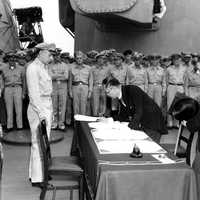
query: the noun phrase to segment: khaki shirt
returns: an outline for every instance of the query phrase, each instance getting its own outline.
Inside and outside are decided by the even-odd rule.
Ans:
[[[184,84],[184,79],[185,73],[187,68],[183,65],[178,66],[180,67],[174,67],[176,66],[172,65],[168,67],[166,71],[166,78],[167,84]]]
[[[12,69],[8,66],[2,69],[2,75],[4,83],[5,88],[7,86],[12,86],[19,85],[23,86],[24,81],[25,69],[19,65],[16,64],[16,67],[13,69]]]
[[[110,68],[110,72],[109,72],[111,76],[115,78],[123,85],[125,85],[126,81],[127,71],[127,65],[124,65],[122,62],[122,66],[118,67],[114,66],[116,65],[111,65]]]
[[[188,88],[191,87],[196,87],[200,88],[200,70],[197,70],[196,72],[191,68],[187,70],[184,77],[184,84],[186,95],[188,95]]]
[[[162,85],[163,89],[164,92],[166,89],[166,75],[165,71],[162,67],[158,66],[154,67],[151,66],[147,68],[147,74],[148,80],[148,84],[156,84],[160,85],[158,84]]]
[[[88,85],[90,91],[92,91],[93,81],[92,71],[90,66],[83,64],[80,66],[75,63],[73,63],[72,65],[71,63],[71,68],[70,73],[71,79],[70,81],[72,86],[74,81],[75,84],[77,82],[81,82],[87,85]]]
[[[69,77],[69,69],[70,69],[67,64],[66,64],[62,62],[60,63],[50,64],[49,67],[49,72],[51,76],[53,81],[67,81]]]
[[[129,85],[144,85],[145,89],[145,91],[146,91],[148,83],[147,74],[147,73],[146,69],[141,66],[139,67],[135,67],[135,66],[134,62],[133,64],[128,66],[127,69],[127,77],[126,84]]]
[[[95,65],[97,66],[93,66],[92,70],[93,78],[93,84],[94,86],[98,85],[102,85],[102,81],[109,76],[109,70],[107,66],[99,66]]]
[[[52,80],[48,72],[47,66],[45,66],[37,57],[27,68],[26,73],[26,77],[30,102],[30,103],[38,114],[40,119],[41,118],[42,118],[44,114],[43,108],[44,109],[44,103],[43,98],[51,98],[52,90]],[[50,105],[45,105],[47,106],[52,106]],[[48,108],[51,109],[50,107]]]

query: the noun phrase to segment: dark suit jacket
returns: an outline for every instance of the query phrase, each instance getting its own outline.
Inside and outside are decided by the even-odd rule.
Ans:
[[[130,121],[134,123],[135,124],[140,124],[142,129],[148,129],[152,130],[157,131],[161,134],[167,134],[167,130],[162,113],[160,109],[153,99],[148,96],[145,92],[138,87],[133,85],[129,85],[125,86],[122,86],[122,99],[124,102],[126,106],[124,106],[121,102],[119,112],[117,116],[119,121]]]

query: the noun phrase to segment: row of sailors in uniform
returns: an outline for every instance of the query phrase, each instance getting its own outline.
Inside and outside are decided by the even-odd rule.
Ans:
[[[200,95],[200,78],[198,60],[195,60],[198,56],[193,55],[192,63],[187,61],[187,66],[183,63],[179,54],[174,54],[171,56],[171,60],[167,58],[165,59],[167,67],[160,67],[160,55],[154,55],[148,56],[149,67],[145,68],[143,64],[144,57],[140,54],[133,55],[132,51],[125,52],[124,55],[113,50],[111,51],[105,51],[98,53],[93,51],[87,56],[94,62],[90,62],[91,66],[85,64],[86,55],[79,51],[75,55],[75,62],[69,64],[69,55],[65,56],[67,62],[63,62],[60,58],[61,52],[58,50],[53,52],[54,60],[49,67],[49,73],[51,76],[53,83],[53,93],[52,97],[53,103],[53,119],[52,128],[65,129],[65,117],[69,122],[71,118],[71,103],[73,103],[73,114],[88,114],[89,112],[88,100],[90,99],[92,115],[97,116],[103,115],[106,111],[106,96],[102,81],[107,77],[111,76],[117,78],[122,85],[129,84],[137,85],[151,96],[160,107],[161,105],[163,96],[167,95],[167,108],[169,108],[176,92],[184,92],[189,96],[197,99]],[[13,127],[13,105],[15,105],[17,127],[22,129],[22,100],[27,90],[26,89],[25,73],[26,67],[21,67],[18,63],[16,66],[16,61],[13,56],[8,55],[7,58],[9,67],[1,67],[1,92],[4,88],[4,97],[6,105],[7,115],[7,128],[9,129]],[[117,104],[115,100],[112,100],[112,110],[117,109]],[[168,125],[173,127],[173,121],[169,115],[168,118]],[[112,57],[111,61],[107,62],[109,53]],[[189,56],[185,56],[185,58],[189,58]]]

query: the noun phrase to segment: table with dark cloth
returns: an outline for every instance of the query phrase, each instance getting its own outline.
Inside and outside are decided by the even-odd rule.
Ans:
[[[162,164],[155,159],[151,154],[144,154],[142,158],[132,158],[127,154],[100,154],[94,140],[87,122],[75,122],[75,131],[71,153],[75,152],[75,150],[79,149],[80,155],[83,160],[84,169],[86,174],[87,181],[94,195],[95,200],[147,200],[197,200],[197,193],[196,178],[193,170],[183,162],[179,160],[171,154],[166,154],[172,159],[176,160],[177,162],[173,164]]]

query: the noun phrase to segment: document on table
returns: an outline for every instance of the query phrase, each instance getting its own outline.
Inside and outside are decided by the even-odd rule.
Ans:
[[[77,121],[82,121],[95,122],[100,118],[98,117],[94,117],[83,115],[76,114],[75,116],[74,114],[74,119]]]
[[[127,153],[131,153],[135,144],[139,147],[141,152],[144,153],[166,153],[166,151],[159,145],[153,141],[147,140],[142,140],[128,141],[124,140],[124,141],[117,140],[115,141],[96,141],[96,144],[100,154],[110,154]]]
[[[171,164],[175,163],[175,161],[167,157],[167,155],[163,154],[153,154],[152,156],[162,163],[165,164]]]

